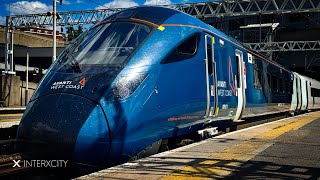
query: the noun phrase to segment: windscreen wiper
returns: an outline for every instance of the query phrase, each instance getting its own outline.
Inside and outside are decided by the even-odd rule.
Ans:
[[[73,70],[77,73],[81,73],[82,72],[80,64],[79,64],[77,61],[73,63],[72,61],[72,66]]]
[[[88,33],[90,31],[87,31],[85,32],[76,38],[73,43],[67,46],[65,51],[64,52],[63,57],[62,55],[58,62],[59,64],[63,62],[65,59],[65,57],[70,57],[71,54],[74,53],[75,49],[77,49],[79,47],[80,43],[85,37]],[[76,59],[73,57],[72,55],[72,59]],[[76,66],[78,66],[77,64]]]
[[[74,71],[74,72],[78,73],[82,73],[82,70],[80,65],[73,55],[71,54],[73,53],[69,54],[69,58],[70,56],[72,60],[71,61],[71,66]]]

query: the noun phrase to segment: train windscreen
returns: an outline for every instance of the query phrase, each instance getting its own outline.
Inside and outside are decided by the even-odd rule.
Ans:
[[[122,65],[126,60],[151,31],[151,28],[145,25],[129,22],[113,22],[99,25],[82,34],[72,45],[65,50],[58,60],[58,64],[63,65],[68,64],[75,65],[73,64],[82,65]]]

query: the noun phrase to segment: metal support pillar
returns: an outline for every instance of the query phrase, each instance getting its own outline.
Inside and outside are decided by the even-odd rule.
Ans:
[[[55,61],[56,57],[56,20],[57,18],[56,13],[57,15],[56,10],[56,0],[53,0],[53,16],[52,14],[53,18],[53,50],[52,61]]]
[[[11,18],[12,17],[8,16],[6,18],[5,36],[5,71],[2,72],[3,75],[14,75],[16,74],[14,70],[14,62],[13,55],[14,41],[13,26],[11,22]]]
[[[271,44],[273,40],[273,36],[272,32],[273,34],[273,30],[269,35],[268,40],[269,38],[268,42]],[[269,54],[269,59],[273,59],[273,51],[270,51]]]
[[[8,54],[10,55],[10,69],[7,74],[11,75],[15,75],[14,66],[14,58],[13,54],[14,44],[14,31],[12,25],[9,31],[10,35],[10,49]]]
[[[9,24],[9,18],[11,17],[7,16],[6,19],[5,35],[5,54],[4,52],[5,56],[5,71],[2,72],[3,75],[7,74],[8,70],[8,49],[9,51],[8,47],[9,49],[8,38],[9,26],[8,28]]]
[[[27,51],[27,55],[26,66],[26,83],[25,98],[25,105],[27,105],[28,101],[28,90],[29,86],[28,88],[29,78],[28,79],[29,75],[29,51]]]

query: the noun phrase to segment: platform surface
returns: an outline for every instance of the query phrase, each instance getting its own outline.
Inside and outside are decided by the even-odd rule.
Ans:
[[[15,125],[19,125],[21,118],[23,114],[21,113],[17,113],[1,114],[0,112],[0,129],[3,128],[9,128]]]
[[[23,111],[27,108],[24,106],[18,106],[14,107],[0,107],[0,113],[3,111],[10,111],[8,112],[13,111]]]
[[[176,149],[155,155],[149,157],[100,171],[84,176],[77,179],[121,179],[125,180],[134,179],[144,179],[148,180],[159,179],[167,180],[174,179],[214,179],[218,178],[235,179],[320,179],[320,112],[313,112],[260,125],[229,133]]]

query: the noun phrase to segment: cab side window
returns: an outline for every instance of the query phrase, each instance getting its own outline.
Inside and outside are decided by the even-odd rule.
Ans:
[[[174,50],[170,52],[169,56],[165,57],[167,58],[160,63],[162,64],[166,64],[181,61],[194,57],[198,49],[199,42],[200,38],[200,33],[195,33],[197,34],[192,35],[180,43]]]

